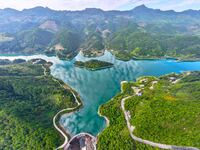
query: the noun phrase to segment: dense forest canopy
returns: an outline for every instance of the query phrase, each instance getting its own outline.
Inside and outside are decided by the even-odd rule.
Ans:
[[[46,64],[47,62],[43,61],[39,61],[43,64],[34,64],[31,62],[25,62],[19,59],[12,62],[5,60],[1,60],[0,71],[0,149],[9,150],[13,149],[36,150],[43,149],[48,150],[52,150],[58,146],[62,143],[62,139],[58,132],[54,129],[52,120],[54,115],[59,111],[64,108],[71,107],[75,106],[74,98],[70,91],[68,91],[61,86],[55,81],[51,75],[47,71],[47,75],[44,75],[44,70],[41,66]]]
[[[143,77],[134,82],[122,83],[122,92],[120,93],[107,103],[102,105],[100,109],[101,114],[107,117],[110,122],[109,126],[99,135],[98,146],[98,150],[111,149],[109,150],[124,149],[157,149],[147,145],[139,143],[131,138],[127,126],[123,112],[121,108],[121,102],[123,98],[131,96],[125,103],[125,109],[130,113],[130,124],[134,127],[133,134],[140,138],[158,143],[181,146],[191,146],[200,148],[200,130],[199,126],[200,104],[200,72],[187,72],[189,73],[177,74],[171,74],[157,78],[153,77]]]
[[[79,61],[75,61],[75,66],[85,68],[91,70],[95,70],[109,68],[113,66],[113,64],[109,62],[103,61],[92,59],[90,60],[85,62]]]

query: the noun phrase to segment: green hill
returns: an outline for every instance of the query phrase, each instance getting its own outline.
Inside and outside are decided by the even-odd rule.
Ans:
[[[122,84],[122,92],[115,97],[108,103],[101,106],[100,110],[101,114],[106,116],[110,121],[110,126],[105,129],[99,136],[98,147],[100,149],[119,149],[119,147],[127,150],[131,149],[135,146],[136,149],[155,149],[147,145],[140,144],[132,139],[129,134],[124,115],[121,109],[121,101],[124,97],[133,96],[124,102],[126,111],[129,111],[131,119],[130,120],[131,125],[135,127],[133,134],[143,139],[159,143],[180,146],[190,146],[200,148],[200,130],[199,126],[200,104],[200,72],[191,72],[178,75],[174,74],[163,76],[159,78],[151,77],[144,77],[137,80],[137,82],[129,82]]]
[[[69,58],[73,58],[78,52],[79,47],[80,45],[81,39],[81,35],[80,35],[75,31],[71,31],[67,29],[61,29],[58,33],[57,32],[55,37],[54,38],[54,42],[53,40],[54,46],[53,44],[53,49],[56,53],[59,58],[64,58],[62,59]],[[60,49],[56,48],[55,44],[60,44],[61,48]]]
[[[109,62],[103,61],[92,59],[91,60],[83,62],[81,61],[76,61],[74,62],[75,66],[82,68],[86,68],[86,69],[95,71],[96,70],[104,69],[108,68],[113,67],[114,64],[113,64]]]
[[[199,59],[200,54],[199,47],[200,38],[199,36],[185,35],[171,35],[163,34],[155,33],[157,34],[140,31],[138,31],[123,30],[114,34],[110,39],[108,43],[108,49],[110,49],[114,50],[114,54],[119,58],[123,59],[140,58],[148,59],[151,58],[156,58],[171,57],[183,60],[191,59]],[[124,55],[119,55],[119,53],[124,53]]]
[[[23,50],[24,53],[43,53],[44,51],[49,45],[53,39],[54,35],[53,33],[42,29],[36,28],[38,29],[29,30],[18,33],[17,38],[16,38],[20,45]]]

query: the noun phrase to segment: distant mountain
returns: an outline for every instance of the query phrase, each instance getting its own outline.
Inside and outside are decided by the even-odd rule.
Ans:
[[[37,7],[20,11],[13,9],[8,8],[4,9],[0,9],[1,28],[0,29],[1,32],[11,32],[14,30],[8,30],[10,25],[12,29],[12,23],[14,22],[20,26],[22,26],[25,24],[32,23],[32,24],[36,22],[35,27],[40,24],[46,21],[47,20],[58,20],[63,23],[64,23],[68,22],[73,24],[77,22],[82,22],[81,24],[92,21],[88,19],[96,19],[93,21],[99,21],[95,23],[102,24],[103,26],[105,20],[108,20],[113,19],[114,20],[121,17],[131,21],[140,22],[138,21],[151,22],[158,22],[156,23],[163,22],[164,18],[165,22],[178,23],[186,22],[187,24],[200,23],[200,11],[194,10],[188,10],[181,12],[176,12],[172,10],[170,11],[162,11],[158,9],[154,9],[148,8],[144,5],[142,5],[128,11],[104,11],[100,9],[92,8],[86,8],[85,10],[79,11],[58,11],[47,8],[41,7]],[[16,32],[22,29],[20,28],[15,28],[15,32]],[[6,28],[3,26],[7,25],[8,27]],[[184,18],[184,20],[181,19]],[[67,20],[70,19],[72,20]],[[84,20],[87,19],[89,20]]]
[[[125,51],[129,56],[131,52],[135,56],[136,54],[142,57],[164,57],[166,54],[177,58],[177,55],[182,55],[181,49],[184,49],[176,44],[172,49],[168,51],[170,43],[166,43],[165,41],[172,42],[178,37],[179,39],[190,39],[194,38],[198,40],[186,46],[185,49],[191,49],[187,51],[187,55],[192,54],[188,57],[199,57],[199,46],[198,42],[200,33],[200,11],[196,10],[188,10],[181,12],[176,12],[172,10],[166,11],[161,11],[163,10],[149,8],[144,5],[142,5],[128,11],[119,11],[115,10],[111,11],[104,11],[100,9],[90,8],[80,11],[58,11],[42,7],[37,7],[20,11],[8,8],[4,9],[0,9],[0,33],[10,34],[11,37],[14,37],[12,41],[0,41],[0,53],[23,53],[27,52],[27,48],[32,48],[28,52],[35,53],[43,53],[60,54],[65,57],[72,57],[81,49],[88,51],[108,49],[112,49],[117,52]],[[133,51],[138,48],[142,50],[138,53]],[[109,34],[105,35],[104,31],[108,31]],[[38,40],[45,40],[45,42],[38,42]],[[27,32],[27,36],[20,36],[26,34]],[[184,43],[184,41],[180,41],[180,43]],[[152,42],[156,44],[151,45]],[[70,31],[68,32],[62,32],[63,31]]]
[[[146,13],[156,11],[153,9],[149,8],[144,5],[139,5],[141,6],[138,6],[132,9],[131,11],[135,13],[137,12],[140,13],[138,12],[144,13],[145,12]]]

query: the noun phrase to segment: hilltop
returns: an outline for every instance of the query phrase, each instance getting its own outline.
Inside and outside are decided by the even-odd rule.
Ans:
[[[118,148],[127,149],[158,149],[148,144],[144,144],[152,142],[158,145],[165,144],[165,147],[171,147],[171,149],[179,146],[192,147],[200,148],[200,132],[199,123],[200,89],[200,72],[187,72],[182,74],[171,74],[159,77],[160,78],[152,77],[144,77],[140,78],[135,82],[123,82],[121,85],[121,93],[117,94],[112,100],[100,107],[100,113],[108,118],[110,122],[109,126],[99,135],[98,142],[98,149],[120,149]],[[144,142],[144,140],[150,141],[150,142]],[[126,121],[125,119],[125,113],[126,115]],[[129,124],[126,122],[128,120]]]

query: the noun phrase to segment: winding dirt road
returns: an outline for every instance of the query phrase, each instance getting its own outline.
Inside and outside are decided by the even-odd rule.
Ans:
[[[130,98],[134,96],[129,96],[124,98],[121,101],[121,107],[125,117],[126,121],[130,136],[132,137],[132,139],[138,142],[149,145],[153,147],[164,149],[179,150],[199,150],[198,148],[192,147],[177,146],[173,145],[169,145],[158,143],[157,143],[150,141],[142,139],[138,137],[133,134],[134,129],[133,125],[132,127],[129,121],[130,117],[128,113],[125,109],[125,101]]]

